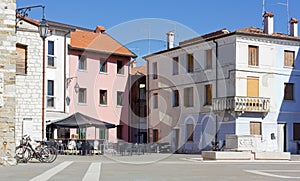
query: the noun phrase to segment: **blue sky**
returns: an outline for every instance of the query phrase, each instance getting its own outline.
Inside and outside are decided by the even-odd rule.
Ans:
[[[226,28],[232,31],[240,28],[252,26],[262,28],[262,0],[212,0],[208,1],[198,0],[187,0],[183,1],[167,0],[103,0],[88,0],[84,1],[74,0],[17,0],[17,7],[21,7],[33,5],[45,5],[46,19],[93,29],[98,25],[104,26],[112,36],[131,49],[138,55],[142,56],[150,52],[158,51],[167,48],[164,42],[167,31],[176,31],[176,45],[180,41],[199,35]],[[287,9],[285,5],[287,0],[265,0],[265,10],[273,12],[275,15],[274,19],[275,23],[275,32],[287,33],[288,22]],[[300,0],[289,0],[289,16],[300,19]],[[29,17],[36,19],[41,19],[41,9],[34,9],[29,13]]]

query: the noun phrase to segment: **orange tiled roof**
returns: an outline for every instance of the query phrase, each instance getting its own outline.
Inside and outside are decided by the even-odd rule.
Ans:
[[[146,75],[147,73],[147,64],[145,64],[145,65],[137,67],[135,67],[131,69],[131,73],[132,75],[141,74]]]
[[[34,25],[39,26],[40,22],[37,20],[32,19],[28,17],[25,17],[19,14],[17,14],[17,18],[19,18],[28,22]]]
[[[273,37],[277,38],[275,37],[290,39],[296,39],[300,40],[300,37],[296,37],[281,33],[275,32],[273,34],[269,35],[265,33],[263,29],[257,28],[250,26],[252,27],[242,28],[237,30],[234,32],[241,33],[246,33],[256,35],[260,35]]]
[[[75,32],[71,32],[71,42],[70,44],[71,48],[87,50],[106,53],[112,54],[116,54],[125,56],[136,57],[136,55],[129,50],[114,39],[112,37],[105,33],[97,33],[88,31],[76,30]]]

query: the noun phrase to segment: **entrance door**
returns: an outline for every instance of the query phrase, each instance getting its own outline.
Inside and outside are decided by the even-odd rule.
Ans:
[[[278,151],[280,152],[284,152],[285,150],[285,134],[286,134],[285,130],[286,124],[282,123],[278,123],[277,128],[277,137]]]
[[[179,128],[176,128],[172,129],[172,141],[171,139],[172,151],[173,153],[177,152],[177,151],[179,148]]]

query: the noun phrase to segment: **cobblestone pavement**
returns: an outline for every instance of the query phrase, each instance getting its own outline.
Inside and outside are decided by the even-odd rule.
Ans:
[[[118,155],[92,156],[60,155],[56,161],[50,164],[33,161],[30,163],[9,167],[0,167],[0,181],[42,181],[47,180],[58,181],[63,180],[65,181],[70,180],[74,181],[85,180],[91,181],[98,180],[158,180],[224,180],[237,181],[241,180],[245,181],[250,180],[254,180],[258,181],[263,180],[293,180],[300,181],[300,155],[292,155],[292,161],[203,161],[200,155],[176,154],[177,155],[163,154],[149,154],[147,155],[119,156]]]

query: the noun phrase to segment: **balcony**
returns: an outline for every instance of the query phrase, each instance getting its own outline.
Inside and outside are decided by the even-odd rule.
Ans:
[[[219,98],[213,99],[213,111],[225,111],[244,112],[249,112],[266,113],[270,111],[270,100],[269,98],[251,97],[246,97],[237,96],[233,97],[229,97]]]

